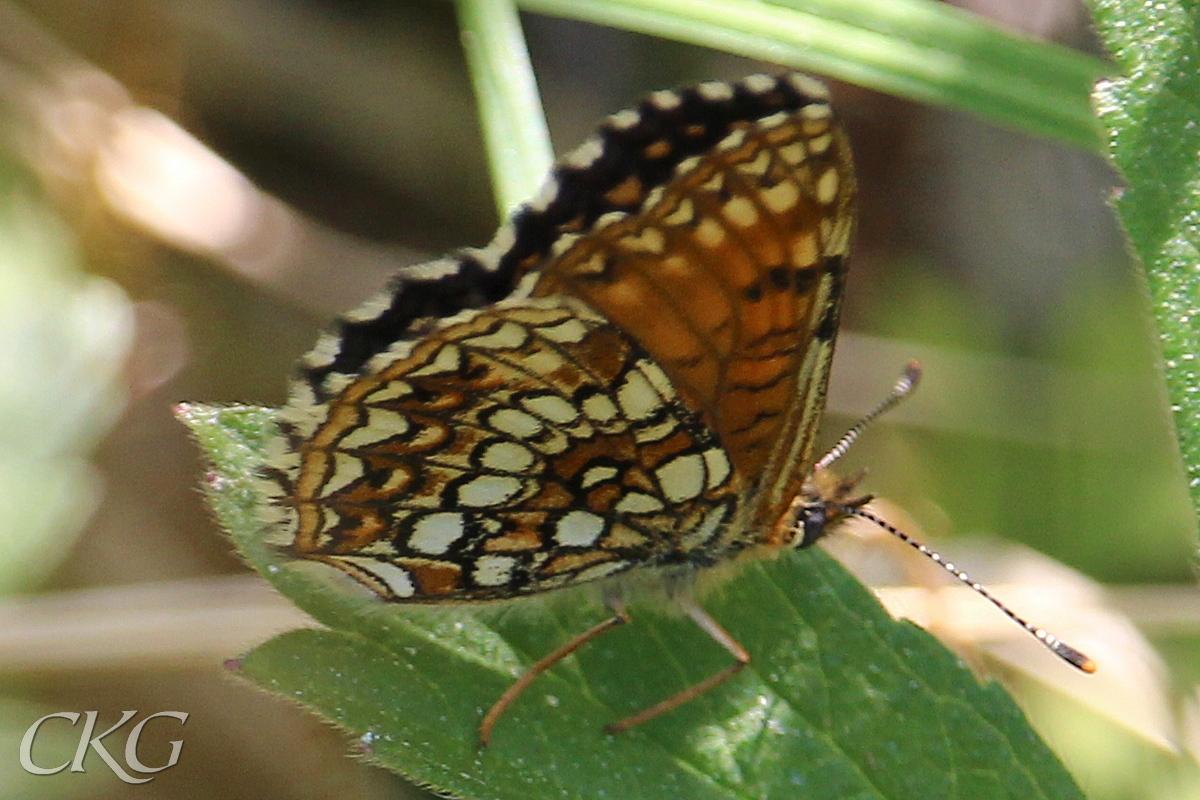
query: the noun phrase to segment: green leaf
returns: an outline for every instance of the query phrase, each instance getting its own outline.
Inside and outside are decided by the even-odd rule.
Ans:
[[[1110,155],[1128,183],[1115,205],[1135,251],[1143,266],[1164,358],[1168,388],[1193,504],[1200,513],[1200,286],[1200,159],[1200,71],[1199,10],[1194,3],[1176,2],[1141,3],[1122,0],[1092,0],[1097,27],[1125,76],[1097,87],[1096,101],[1102,122],[1107,126]]]
[[[1035,134],[1051,136],[1082,148],[1099,149],[1099,129],[1087,101],[1093,81],[1111,70],[1103,62],[1070,49],[1013,35],[977,16],[933,0],[784,0],[774,3],[755,0],[519,0],[522,9],[646,33],[815,72],[902,97],[979,114],[995,122]]]
[[[996,685],[981,685],[959,661],[915,625],[891,620],[867,590],[819,550],[787,554],[773,562],[754,563],[711,591],[704,604],[754,655],[751,666],[724,686],[622,735],[606,736],[600,729],[728,666],[729,657],[690,622],[658,614],[652,600],[631,606],[634,622],[589,644],[539,678],[499,721],[490,748],[480,752],[475,743],[481,714],[528,664],[606,615],[581,589],[480,608],[387,606],[335,584],[309,565],[279,562],[264,543],[254,471],[273,422],[267,409],[185,407],[179,412],[215,462],[208,494],[242,554],[282,591],[334,630],[302,630],[279,636],[241,659],[243,675],[296,699],[356,734],[370,759],[441,791],[468,797],[529,799],[546,797],[687,798],[795,797],[816,798],[1080,798],[1069,776],[1027,725],[1011,700]]]

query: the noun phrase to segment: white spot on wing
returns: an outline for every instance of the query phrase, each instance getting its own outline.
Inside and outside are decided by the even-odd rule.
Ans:
[[[734,197],[723,206],[723,213],[728,220],[739,227],[750,227],[757,223],[759,218],[758,212],[752,201],[744,197]]]
[[[274,436],[268,440],[265,453],[265,460],[270,465],[289,472],[299,467],[300,457],[283,436]]]
[[[576,169],[585,169],[591,166],[603,153],[603,145],[599,139],[594,137],[589,139],[582,145],[564,157],[563,164]]]
[[[339,336],[330,332],[326,332],[321,335],[313,349],[304,355],[301,360],[306,367],[317,368],[327,366],[333,362],[339,352],[341,340]]]
[[[640,444],[664,440],[678,429],[678,420],[673,417],[669,417],[655,424],[636,428],[634,432],[635,441]]]
[[[797,239],[792,246],[792,261],[794,265],[801,267],[807,267],[815,264],[820,255],[819,247],[815,236],[810,231]]]
[[[829,93],[827,87],[820,82],[806,75],[798,73],[791,73],[788,78],[794,88],[800,93],[816,100],[827,101],[829,98]]]
[[[791,119],[791,114],[788,112],[779,112],[759,119],[756,124],[759,129],[770,129],[781,125]]]
[[[663,222],[668,225],[682,225],[690,223],[695,218],[695,211],[693,203],[690,199],[685,197],[681,199],[677,207],[663,218]]]
[[[626,236],[620,240],[621,245],[628,249],[637,251],[646,252],[657,255],[662,253],[665,246],[665,240],[663,234],[657,228],[647,227],[642,230],[636,235]]]
[[[528,371],[537,375],[551,375],[565,364],[564,359],[555,351],[548,349],[544,350],[537,350],[525,356],[522,366]]]
[[[481,458],[481,465],[485,468],[498,471],[522,474],[528,471],[535,463],[535,456],[529,449],[519,444],[511,442],[498,442],[487,445]]]
[[[489,269],[494,269],[502,256],[512,248],[516,241],[516,233],[512,224],[506,224],[500,227],[490,243],[484,248],[473,253],[476,259]]]
[[[680,162],[677,166],[675,171],[676,175],[684,175],[693,172],[701,160],[699,156],[692,156]]]
[[[832,142],[832,135],[827,133],[825,134],[808,140],[808,148],[815,154],[823,154]]]
[[[628,213],[621,211],[610,211],[600,216],[593,225],[593,231],[598,231],[604,228],[617,223],[628,217]]]
[[[729,84],[722,82],[710,81],[699,84],[696,89],[700,96],[706,100],[712,102],[726,101],[732,99],[734,95],[732,88]]]
[[[574,421],[578,416],[578,412],[573,405],[561,397],[554,395],[538,395],[520,399],[520,404],[528,411],[542,418],[555,423],[564,424]]]
[[[635,126],[640,122],[640,114],[632,109],[626,109],[611,115],[608,120],[609,125],[616,130],[626,130]]]
[[[520,492],[522,488],[522,481],[516,477],[504,476],[480,475],[458,486],[457,497],[458,503],[464,506],[478,508],[499,506]]]
[[[770,211],[777,213],[782,213],[794,207],[799,199],[799,189],[793,181],[784,181],[760,193],[760,198]]]
[[[588,469],[583,475],[580,480],[580,484],[582,488],[589,488],[599,483],[610,480],[618,475],[618,471],[615,467],[609,466],[595,466]]]
[[[800,142],[794,142],[779,148],[778,153],[787,164],[791,166],[797,166],[803,162],[807,157],[807,152],[804,144]]]
[[[447,257],[406,267],[399,273],[405,280],[432,280],[459,272],[462,266],[461,259],[454,257]]]
[[[539,329],[538,334],[542,337],[551,341],[562,343],[577,343],[583,340],[587,334],[587,327],[575,319],[570,319],[559,324]]]
[[[627,419],[636,421],[650,418],[662,407],[662,399],[654,389],[643,373],[639,371],[631,371],[617,391],[617,400],[624,415]]]
[[[287,404],[280,410],[279,415],[280,422],[291,425],[297,434],[304,438],[311,437],[320,423],[324,421],[328,408],[323,405],[318,404],[310,387],[306,384],[298,382],[293,385],[291,395]]]
[[[408,373],[413,376],[422,376],[443,374],[457,372],[461,368],[462,360],[462,353],[460,348],[453,344],[445,344],[437,350],[433,361],[422,367]]]
[[[639,492],[632,492],[623,496],[615,505],[613,510],[618,513],[640,514],[661,511],[664,507],[659,499],[651,495]]]
[[[769,150],[761,150],[751,161],[738,163],[736,166],[737,172],[753,177],[761,177],[766,173],[770,165],[771,158],[771,154]]]
[[[817,182],[817,188],[816,193],[818,202],[828,205],[836,198],[839,186],[839,176],[836,168],[830,167],[820,177]]]
[[[559,186],[556,180],[550,179],[542,186],[537,195],[525,206],[530,210],[534,212],[540,212],[545,210],[556,198],[559,192]]]
[[[543,423],[535,417],[521,410],[505,408],[493,413],[488,419],[488,424],[493,430],[519,439],[530,438],[538,435],[543,429]]]
[[[598,394],[589,397],[583,401],[583,411],[588,418],[594,421],[603,423],[615,419],[619,412],[616,406],[608,396]]]
[[[744,144],[746,135],[746,131],[743,127],[733,131],[717,144],[717,150],[727,151],[736,149]],[[709,188],[706,183],[705,188]]]
[[[411,426],[408,420],[398,412],[380,408],[371,408],[367,410],[365,423],[353,429],[337,443],[338,448],[344,450],[366,447],[408,431]]]
[[[565,546],[586,547],[593,545],[605,531],[605,521],[598,515],[586,511],[574,510],[565,515],[556,525],[554,537],[557,542]]]
[[[344,488],[363,476],[363,468],[362,461],[358,458],[340,453],[333,453],[333,471],[321,489],[321,495],[327,496]]]
[[[337,512],[331,507],[325,506],[320,508],[322,516],[322,533],[319,542],[321,544],[327,543],[330,538],[326,532],[337,528],[341,523],[341,518]]]
[[[663,90],[652,92],[649,97],[649,101],[660,110],[669,111],[679,107],[681,103],[679,96],[674,91]]]
[[[369,299],[359,306],[345,315],[346,320],[354,322],[365,322],[375,320],[389,308],[394,298],[394,294],[390,291],[380,293]]]
[[[351,384],[355,382],[356,376],[349,375],[338,373],[331,373],[325,380],[322,385],[322,389],[327,393],[331,395],[338,394]]]
[[[830,119],[832,115],[832,110],[829,105],[822,103],[818,103],[805,106],[801,109],[801,115],[804,119],[816,121]]]
[[[706,471],[704,460],[701,455],[693,453],[676,457],[657,468],[655,472],[664,494],[670,502],[679,503],[696,498],[704,491]]]
[[[416,339],[398,339],[390,344],[387,349],[380,353],[375,353],[367,363],[366,367],[362,368],[362,372],[380,372],[413,354],[413,349],[416,344]]]
[[[287,405],[298,408],[308,409],[318,405],[310,385],[305,382],[295,382],[291,384]]]
[[[525,342],[528,336],[527,331],[520,326],[510,322],[505,322],[496,330],[490,333],[472,337],[461,340],[464,345],[496,350],[513,349],[521,347]]]
[[[445,553],[454,542],[462,538],[465,532],[465,519],[461,513],[451,512],[436,512],[420,517],[414,525],[408,543],[411,548],[425,554],[438,555]]]
[[[412,394],[413,390],[412,386],[407,382],[399,380],[394,380],[388,382],[375,391],[370,393],[364,398],[364,402],[371,403],[377,403],[389,400],[401,399]]]
[[[551,249],[552,255],[556,258],[560,257],[573,247],[580,237],[580,234],[568,233],[562,235],[552,244]]]
[[[699,241],[707,247],[716,247],[720,245],[724,242],[726,235],[724,230],[720,224],[709,218],[705,218],[696,226],[696,236]]]
[[[723,484],[730,474],[732,467],[727,455],[723,450],[716,448],[710,448],[702,454],[707,475],[706,488],[712,489]]]
[[[776,87],[777,83],[775,79],[768,75],[759,73],[748,76],[741,81],[742,85],[755,94],[764,94],[772,90]]]
[[[661,397],[665,399],[673,398],[675,395],[670,379],[656,363],[646,360],[638,361],[637,367],[646,377],[650,383]]]
[[[475,582],[484,586],[500,586],[510,582],[513,570],[516,565],[516,560],[510,556],[486,555],[476,560],[473,572]]]

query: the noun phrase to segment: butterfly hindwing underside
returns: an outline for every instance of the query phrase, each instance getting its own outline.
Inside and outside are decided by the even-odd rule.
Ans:
[[[409,270],[392,289],[346,317],[303,361],[266,474],[276,516],[269,537],[293,556],[337,567],[390,601],[427,602],[502,599],[592,580],[639,567],[714,563],[756,545],[772,545],[772,524],[801,486],[823,405],[852,225],[853,176],[848,149],[820,84],[801,76],[757,76],[732,84],[711,83],[675,92],[657,92],[635,109],[611,116],[592,140],[559,162],[541,199],[519,210],[490,246]]]

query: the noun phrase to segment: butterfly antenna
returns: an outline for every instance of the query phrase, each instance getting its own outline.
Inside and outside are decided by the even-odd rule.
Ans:
[[[876,418],[889,410],[913,392],[921,376],[921,366],[915,361],[910,361],[888,395],[879,405],[850,428],[826,454],[815,464],[814,469],[826,469],[839,459],[846,453],[866,427]]]
[[[1092,659],[1063,642],[1045,630],[1031,624],[1010,609],[981,585],[975,582],[963,571],[944,559],[941,555],[876,515],[859,507],[845,507],[846,513],[868,520],[892,534],[940,566],[956,578],[979,594],[1019,625],[1060,658],[1083,672],[1090,674],[1096,672],[1096,666]]]

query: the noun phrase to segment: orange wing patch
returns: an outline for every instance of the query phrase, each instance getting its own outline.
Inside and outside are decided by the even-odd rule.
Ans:
[[[572,294],[582,298],[636,339],[664,369],[683,400],[717,433],[741,473],[760,476],[780,441],[793,438],[804,426],[804,363],[827,315],[835,315],[852,221],[854,182],[845,135],[832,126],[828,105],[814,104],[795,114],[780,114],[741,126],[711,153],[680,165],[676,178],[649,196],[642,214],[601,219],[594,230],[575,239],[558,260],[544,268],[535,295]],[[810,364],[807,369],[818,370],[821,397],[827,364]],[[806,464],[810,456],[808,442],[796,460]]]

